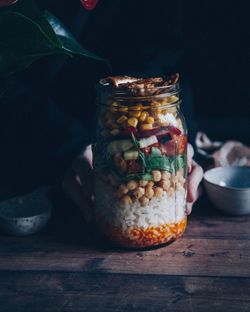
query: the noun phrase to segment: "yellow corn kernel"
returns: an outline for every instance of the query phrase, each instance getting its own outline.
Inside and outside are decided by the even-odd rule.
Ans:
[[[168,102],[168,98],[169,97],[165,98],[160,101],[161,105],[164,105],[170,103]]]
[[[126,106],[120,106],[118,109],[119,112],[127,112],[128,111],[128,107]]]
[[[112,104],[111,105],[109,108],[109,111],[111,114],[115,112],[117,112],[118,108],[119,105],[115,102]]]
[[[133,112],[129,112],[129,116],[132,117],[134,117],[139,118],[141,114],[141,112],[139,111],[131,111]]]
[[[170,103],[174,103],[178,101],[180,99],[176,96],[172,95],[173,96],[169,96],[167,99],[169,104]]]
[[[146,118],[146,123],[151,124],[155,123],[154,122],[154,118],[149,116],[149,117]]]
[[[118,129],[114,129],[110,131],[110,134],[114,136],[116,136],[120,134],[120,130]]]
[[[169,106],[168,111],[169,114],[173,114],[175,117],[177,113],[176,107],[170,107]]]
[[[139,120],[140,122],[144,122],[145,120],[148,116],[148,112],[144,111],[143,111],[140,116]]]
[[[118,112],[118,108],[116,107],[111,107],[110,110],[111,113],[115,113]]]
[[[117,119],[117,123],[122,124],[128,119],[127,116],[123,115]]]
[[[144,123],[146,124],[141,124],[140,129],[141,131],[150,130],[153,128],[153,124],[148,124]]]
[[[161,108],[153,108],[152,111],[153,116],[154,115],[159,114],[161,114],[162,110]]]
[[[164,109],[164,111],[163,109],[161,113],[164,115],[166,115],[168,111],[166,110],[168,109]]]
[[[135,111],[140,111],[142,109],[142,105],[140,104],[139,104],[135,106],[131,106],[130,109],[130,110]]]
[[[151,107],[155,108],[156,107],[160,107],[161,105],[161,103],[159,102],[155,102],[157,101],[151,103]]]
[[[136,127],[138,123],[138,119],[133,117],[131,118],[129,118],[127,122],[128,126],[134,127],[135,128]]]

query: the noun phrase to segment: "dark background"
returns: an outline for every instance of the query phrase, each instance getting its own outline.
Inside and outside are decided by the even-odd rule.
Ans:
[[[191,1],[191,5],[186,7],[186,16],[187,26],[186,31],[190,45],[188,57],[189,69],[189,75],[192,82],[195,110],[200,128],[208,132],[215,139],[238,139],[250,144],[250,121],[249,117],[250,89],[249,69],[250,59],[250,45],[249,45],[250,33],[249,11],[250,5],[250,1]]]
[[[249,70],[250,50],[249,46],[250,34],[250,1],[170,1],[156,0],[120,1],[100,0],[96,9],[82,19],[85,28],[80,33],[79,38],[84,46],[109,60],[113,66],[114,74],[156,75],[170,73],[174,71],[180,71],[184,88],[183,93],[184,99],[183,110],[187,117],[189,129],[199,129],[205,131],[214,139],[218,140],[234,139],[243,141],[249,144],[250,124],[249,114],[250,90]],[[78,90],[86,89],[84,96],[86,102],[91,102],[93,85],[98,77],[105,74],[105,68],[88,60],[81,60],[82,68],[78,67],[80,76],[78,76],[74,66],[80,66],[76,58],[71,64],[72,74],[63,77],[63,84],[69,84],[73,81]],[[72,4],[59,8],[55,3],[52,9],[60,16],[68,26],[72,28],[72,22],[70,15],[62,16],[63,9],[68,12],[76,10],[79,4],[75,0],[74,5]],[[77,116],[86,114],[86,109],[82,110],[83,105],[77,105],[70,110]],[[67,96],[75,99],[75,103],[79,103],[77,92]],[[92,103],[88,106],[88,111],[92,113]],[[191,111],[194,106],[194,115]],[[65,99],[66,94],[60,99]],[[67,105],[61,103],[67,109]],[[87,74],[88,80],[84,79]]]
[[[76,57],[72,58],[59,56],[47,58],[33,64],[29,69],[6,80],[8,91],[0,103],[0,188],[1,192],[32,188],[36,185],[53,180],[61,180],[66,170],[85,145],[91,142],[91,131],[95,126],[95,86],[99,79],[112,74],[146,76],[168,75],[177,71],[181,73],[182,109],[187,120],[189,132],[189,141],[193,143],[196,131],[203,130],[214,140],[239,140],[250,145],[250,122],[249,115],[250,89],[249,70],[250,50],[249,46],[250,32],[250,1],[226,1],[142,0],[100,0],[95,10],[88,12],[81,5],[79,0],[37,0],[42,9],[48,9],[62,21],[84,47],[107,59],[112,65],[112,73],[104,63],[85,58]]]

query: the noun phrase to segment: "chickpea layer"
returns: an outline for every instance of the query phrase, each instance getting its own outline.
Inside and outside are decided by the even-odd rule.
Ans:
[[[113,191],[114,197],[120,201],[121,205],[126,206],[131,204],[138,200],[141,206],[146,207],[149,203],[152,198],[157,198],[159,199],[163,197],[164,193],[171,199],[174,195],[176,190],[178,191],[184,188],[184,184],[187,182],[183,175],[185,170],[181,169],[177,173],[172,175],[168,172],[163,170],[154,170],[151,172],[153,180],[138,180],[140,181],[133,180],[120,184],[111,174],[103,180],[110,182],[110,183],[114,189]]]

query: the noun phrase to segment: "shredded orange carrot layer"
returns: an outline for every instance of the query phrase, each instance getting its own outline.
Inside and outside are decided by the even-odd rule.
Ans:
[[[187,218],[184,218],[181,222],[177,223],[169,224],[162,224],[156,227],[151,226],[147,228],[135,227],[130,227],[124,231],[122,228],[116,228],[110,224],[106,223],[104,226],[103,221],[101,225],[99,221],[100,226],[105,234],[113,241],[121,246],[126,247],[137,247],[141,248],[159,245],[171,242],[178,238],[184,233],[187,223]]]

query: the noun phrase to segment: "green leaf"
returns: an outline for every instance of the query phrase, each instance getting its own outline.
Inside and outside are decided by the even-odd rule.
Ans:
[[[180,170],[182,168],[184,168],[185,170],[186,164],[186,156],[184,155],[179,155],[177,156],[172,158],[171,161],[171,170],[172,172],[176,172]]]
[[[46,18],[39,9],[33,0],[25,0],[23,1],[18,1],[17,4],[10,7],[10,11],[21,15],[28,19],[37,26],[44,35],[51,41],[53,45],[61,49],[62,45],[56,34],[51,26],[48,22]]]
[[[131,174],[124,176],[119,175],[115,170],[111,170],[112,175],[114,175],[118,180],[126,182],[132,180],[137,180],[135,181],[141,180],[145,180],[149,181],[152,180],[152,175],[149,173],[141,173]]]
[[[24,69],[36,60],[42,57],[59,52],[53,43],[39,28],[39,27],[28,18],[18,13],[8,11],[0,15],[0,72],[7,72],[9,73],[18,70]]]
[[[128,175],[125,177],[123,177],[123,181],[135,180],[139,181],[137,180],[144,180],[148,181],[152,180],[152,175],[149,173],[140,173],[136,174],[132,174]]]
[[[145,166],[147,170],[149,172],[155,169],[167,170],[168,171],[172,172],[171,163],[171,158],[161,154],[161,152],[158,148],[154,147],[152,147],[151,150],[151,154],[145,157]]]
[[[24,69],[37,60],[47,56],[61,53],[69,55],[75,54],[103,61],[106,61],[101,58],[81,47],[81,46],[56,18],[46,11],[45,17],[32,0],[22,0],[6,9],[0,10],[0,73],[7,73],[7,74]]]
[[[176,157],[176,167],[177,171],[181,169],[181,168],[185,168],[186,164],[186,156],[184,155],[180,155]]]
[[[141,151],[139,151],[139,157],[141,160],[143,167],[144,173],[146,171],[147,167],[145,156],[145,154]]]
[[[146,162],[145,159],[145,155],[140,149],[139,141],[136,138],[132,132],[131,135],[132,141],[135,147],[138,151],[139,155],[140,160],[141,159],[143,170],[145,172],[147,168]]]
[[[76,54],[87,57],[102,61],[107,62],[106,60],[83,48],[76,40],[72,35],[56,17],[50,13],[51,12],[45,11],[45,16],[50,25],[53,29],[55,33],[60,41],[62,45],[62,49],[67,52],[70,53]]]
[[[148,171],[149,171],[157,169],[166,170],[170,172],[172,172],[171,163],[170,159],[168,157],[164,156],[149,156],[145,158],[146,162],[146,166]]]
[[[154,147],[152,147],[151,150],[151,157],[161,156],[161,152],[158,148]]]
[[[131,135],[132,141],[135,147],[140,150],[139,143],[139,142],[136,138],[134,134],[131,132]]]

